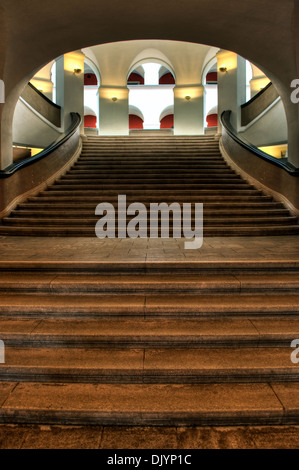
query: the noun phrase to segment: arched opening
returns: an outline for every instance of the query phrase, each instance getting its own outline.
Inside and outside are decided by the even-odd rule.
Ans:
[[[127,84],[132,86],[133,85],[144,85],[144,70],[142,66],[140,66],[138,67],[130,73],[129,78],[128,76]]]
[[[171,126],[168,126],[169,120],[166,122],[168,127],[164,127],[165,121],[161,128],[160,116],[164,109],[173,106],[174,102],[173,89],[175,84],[175,80],[173,72],[165,62],[155,58],[146,58],[142,60],[140,54],[138,61],[129,72],[128,80],[129,96],[129,106],[140,109],[144,117],[141,128],[141,121],[130,116],[130,129],[133,129],[132,125],[139,126],[134,129],[157,130],[165,128],[170,129],[173,127],[173,121]]]
[[[84,123],[85,133],[89,133],[94,134],[99,127],[99,107],[98,100],[99,76],[98,72],[96,68],[92,62],[85,57],[84,64]]]
[[[144,49],[137,55],[126,70],[127,76],[121,75],[115,69],[113,75],[110,69],[110,78],[119,82],[116,86],[116,93],[117,103],[113,106],[116,112],[120,107],[120,103],[123,103],[123,122],[121,130],[116,129],[113,135],[126,134],[132,129],[144,130],[176,129],[178,120],[176,119],[178,107],[175,108],[174,116],[163,117],[161,122],[160,115],[164,108],[174,104],[173,90],[184,90],[179,100],[191,109],[194,100],[191,94],[191,102],[186,102],[189,92],[186,86],[182,85],[182,77],[191,80],[186,72],[185,64],[181,65],[175,58],[175,67],[164,53],[169,47],[169,43],[181,48],[179,57],[183,57],[183,47],[192,47],[194,51],[201,48],[206,48],[204,54],[208,51],[214,52],[214,57],[209,52],[209,60],[202,60],[202,70],[204,70],[202,82],[205,87],[204,125],[209,131],[216,131],[216,122],[217,108],[215,114],[210,111],[217,106],[217,99],[218,79],[215,53],[216,48],[198,44],[175,43],[175,41],[168,41],[163,53],[161,52],[164,41],[140,41],[142,43],[160,43],[161,50],[157,49]],[[86,55],[84,67],[84,106],[92,110],[91,117],[85,120],[85,129],[101,129],[99,106],[99,70],[102,65],[100,55],[90,61],[96,47],[102,50],[114,48],[120,51],[129,42],[119,43],[105,44],[83,49]],[[129,115],[126,106],[125,98],[117,97],[117,94],[126,93],[129,88],[129,105],[140,108],[144,117],[142,122],[139,118],[134,118],[135,114]],[[114,82],[106,80],[104,85],[110,104],[114,99],[114,87],[109,84]],[[150,90],[151,94],[143,104],[133,98],[134,94],[143,92]],[[201,130],[192,130],[194,111],[187,125],[191,127],[192,133],[188,128],[186,134],[202,134]],[[166,100],[159,95],[153,96],[160,88],[164,93],[170,91]],[[247,94],[252,81],[250,73],[248,73],[246,82]],[[108,126],[114,125],[117,120],[111,114]],[[52,78],[54,82],[53,90],[55,87],[55,63],[52,68]],[[180,80],[178,83],[173,70],[177,67]],[[106,65],[109,58],[109,53],[102,62]],[[121,65],[124,69],[126,55],[124,55]],[[140,42],[133,41],[134,45]],[[249,63],[249,72],[252,67]],[[95,94],[91,97],[92,90]]]
[[[129,109],[129,129],[132,130],[143,130],[144,128],[143,123],[144,125],[144,117],[141,111],[141,110],[136,107],[132,106],[130,106]]]
[[[204,118],[205,126],[209,131],[213,130],[216,134],[218,125],[218,78],[217,59],[215,55],[209,62],[207,66],[203,76],[204,92]]]
[[[169,106],[164,110],[163,111],[160,116],[160,129],[173,129],[174,127],[174,108],[173,106]]]

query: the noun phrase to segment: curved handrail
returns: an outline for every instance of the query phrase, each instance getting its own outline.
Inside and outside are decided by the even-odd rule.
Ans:
[[[270,107],[280,98],[278,93],[271,81],[270,83],[247,102],[241,105],[241,121],[242,126],[246,126],[256,119]]]
[[[9,165],[5,170],[0,171],[0,178],[7,178],[23,168],[31,165],[40,160],[45,158],[51,153],[62,145],[72,137],[80,125],[82,120],[80,114],[76,113],[70,113],[72,121],[70,126],[64,134],[42,151],[37,154],[33,157],[27,158],[20,162],[13,164]]]
[[[262,151],[252,144],[247,141],[243,137],[242,139],[237,135],[237,131],[232,126],[230,121],[231,111],[224,111],[221,116],[221,122],[225,129],[232,139],[244,148],[250,151],[250,152],[274,165],[278,166],[293,176],[299,176],[299,168],[297,168],[290,163],[281,161],[277,159]]]
[[[32,89],[33,89],[35,93],[39,95],[42,99],[55,108],[61,110],[61,106],[60,106],[52,101],[35,87],[31,82],[28,82],[28,86]]]

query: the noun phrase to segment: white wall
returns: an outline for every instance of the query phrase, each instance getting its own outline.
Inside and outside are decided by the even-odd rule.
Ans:
[[[45,148],[57,139],[61,134],[58,129],[50,123],[35,111],[26,103],[21,99],[19,99],[15,111],[13,122],[13,143],[18,144],[25,145],[30,147]]]
[[[149,86],[143,85],[145,86],[129,86],[130,93],[129,94],[129,105],[139,108],[144,117],[144,129],[160,129],[160,116],[164,109],[174,105],[174,96],[173,91],[174,85]]]
[[[269,107],[267,111],[254,121],[248,125],[245,129],[240,131],[240,137],[243,137],[255,146],[265,146],[278,144],[283,142],[287,142],[288,138],[287,127],[287,123],[284,108],[280,98],[272,107]]]

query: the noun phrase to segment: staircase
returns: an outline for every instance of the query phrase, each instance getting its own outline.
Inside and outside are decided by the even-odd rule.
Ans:
[[[284,259],[268,261],[249,257],[247,261],[231,261],[220,256],[217,262],[201,259],[187,261],[104,261],[69,261],[66,257],[54,262],[34,261],[34,249],[31,262],[0,261],[0,338],[5,344],[5,364],[0,364],[0,423],[79,425],[133,425],[189,426],[290,425],[299,423],[299,365],[291,362],[291,341],[299,337],[299,261]],[[2,221],[1,235],[42,236],[95,236],[95,206],[101,202],[116,202],[119,194],[127,194],[129,202],[182,202],[204,202],[205,236],[299,234],[298,222],[283,206],[249,185],[231,170],[219,153],[218,143],[211,137],[124,138],[112,138],[89,138],[79,159],[68,173],[46,190],[22,204]]]
[[[95,215],[95,207],[102,202],[109,202],[117,206],[118,195],[122,194],[127,195],[127,203],[143,202],[148,210],[151,202],[204,203],[204,236],[235,236],[290,235],[299,233],[298,219],[290,214],[285,207],[246,182],[230,168],[224,160],[219,150],[219,142],[212,136],[188,137],[132,137],[89,137],[84,144],[81,156],[71,169],[51,186],[18,206],[8,217],[3,218],[0,230],[0,235],[37,236],[95,236],[95,226],[99,217]]]
[[[299,269],[291,262],[280,263],[262,262],[237,263],[223,260],[214,267],[213,263],[198,262],[96,263],[79,263],[1,262],[0,289],[0,336],[6,346],[6,362],[0,366],[0,423],[10,423],[76,425],[163,425],[168,426],[191,425],[289,425],[299,423],[299,366],[291,362],[291,341],[299,336]]]

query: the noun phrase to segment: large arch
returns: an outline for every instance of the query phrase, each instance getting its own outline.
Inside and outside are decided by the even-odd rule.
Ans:
[[[174,68],[169,59],[160,51],[156,49],[146,49],[141,52],[136,56],[131,65],[128,72],[127,76],[129,77],[133,70],[144,64],[149,63],[155,63],[159,64],[169,70],[175,78],[176,77]]]
[[[42,66],[64,53],[93,45],[125,40],[158,38],[213,45],[225,49],[231,50],[246,58],[262,70],[272,81],[282,98],[287,115],[289,139],[289,157],[299,167],[299,124],[298,106],[290,101],[290,83],[297,76],[296,57],[296,34],[298,18],[295,14],[295,0],[287,0],[275,3],[271,0],[253,0],[245,3],[238,0],[204,2],[199,9],[197,0],[189,0],[183,4],[157,0],[146,3],[140,9],[140,3],[135,0],[125,4],[122,0],[115,0],[104,4],[95,0],[87,8],[82,2],[78,2],[70,9],[68,0],[52,0],[51,5],[35,0],[1,0],[7,22],[7,47],[1,47],[0,64],[5,60],[3,79],[6,85],[6,103],[2,106],[1,127],[1,167],[3,168],[11,162],[12,122],[15,105],[25,85]]]

